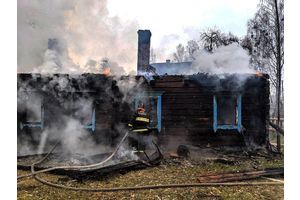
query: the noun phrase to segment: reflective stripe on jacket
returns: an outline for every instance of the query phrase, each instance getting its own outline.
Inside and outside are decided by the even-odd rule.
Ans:
[[[131,131],[133,132],[148,132],[149,129],[145,128],[143,129],[135,129]]]
[[[150,121],[150,119],[145,117],[137,117],[136,116],[135,121],[145,122],[149,123]]]

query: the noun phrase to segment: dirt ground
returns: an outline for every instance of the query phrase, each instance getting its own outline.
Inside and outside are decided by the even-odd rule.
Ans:
[[[221,172],[248,170],[256,170],[277,167],[284,167],[283,156],[270,157],[260,154],[253,156],[246,154],[217,154],[210,150],[204,150],[210,156],[205,159],[197,159],[196,152],[191,152],[192,156],[188,159],[178,158],[170,158],[168,153],[160,165],[155,167],[140,170],[130,171],[126,173],[117,173],[105,176],[106,177],[88,178],[85,180],[77,180],[64,176],[49,174],[41,175],[47,180],[70,186],[95,188],[152,185],[182,183],[197,183],[197,176],[203,174]],[[284,186],[280,185],[268,186],[264,185],[250,186],[217,187],[187,188],[180,188],[118,192],[103,193],[99,192],[94,193],[90,192],[78,192],[48,187],[36,181],[32,178],[26,178],[18,182],[18,199],[156,199],[160,200],[165,199],[241,199],[277,199],[283,199],[284,193]],[[18,170],[18,175],[26,174],[30,171]],[[269,181],[262,178],[254,181]],[[283,177],[277,177],[277,179],[283,180]]]

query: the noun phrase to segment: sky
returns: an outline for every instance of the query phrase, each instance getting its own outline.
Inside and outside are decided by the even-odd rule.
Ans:
[[[216,26],[226,32],[232,31],[231,32],[240,37],[245,35],[247,30],[247,21],[254,16],[259,0],[193,0],[139,0],[108,0],[108,8],[110,16],[118,16],[124,20],[137,20],[140,29],[150,29],[152,33],[151,44],[153,48],[164,46],[168,49],[174,49],[174,45],[175,45],[181,42],[184,43],[190,39],[198,39],[200,31],[210,27]],[[171,44],[167,44],[169,40]]]

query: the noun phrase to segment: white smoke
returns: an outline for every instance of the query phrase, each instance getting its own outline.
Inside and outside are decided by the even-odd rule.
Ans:
[[[114,77],[114,81],[115,79],[117,81],[117,85],[120,91],[123,95],[123,97],[122,101],[126,102],[130,102],[129,103],[134,101],[134,98],[140,95],[145,95],[145,88],[143,88],[144,79],[142,78],[136,79],[136,77],[134,76],[130,76],[122,78],[120,77]],[[134,95],[133,96],[133,91],[136,94]]]
[[[124,70],[115,70],[115,73],[123,72],[127,73],[135,69],[136,61],[137,22],[133,21],[123,21],[117,17],[109,17],[107,6],[107,0],[79,0],[75,1],[71,0],[18,0],[18,72],[66,73],[70,73],[74,72],[78,73],[87,72],[98,73],[99,67],[88,67],[91,60],[96,61],[98,64],[103,57],[109,58],[110,61],[119,63],[119,65],[112,65],[112,67],[121,65]],[[57,39],[60,49],[55,49],[47,50],[48,38]]]
[[[45,147],[48,137],[49,133],[48,129],[44,131],[41,133],[41,136],[40,141],[38,147],[38,154],[40,154],[44,153]]]
[[[176,49],[176,44],[180,43],[182,38],[177,34],[167,34],[169,35],[165,35],[161,38],[160,42],[156,48],[154,45],[154,52],[155,56],[158,61],[161,60],[165,61],[166,60],[170,58],[173,54],[172,50],[175,49]]]
[[[18,137],[18,155],[24,155],[48,152],[58,140],[61,144],[56,150],[61,153],[68,156],[76,155],[89,156],[99,154],[112,152],[115,147],[111,145],[106,133],[102,133],[99,123],[96,124],[96,131],[90,131],[84,127],[91,124],[94,106],[94,98],[87,93],[79,95],[74,91],[82,91],[88,88],[76,88],[73,86],[85,87],[88,85],[86,76],[73,74],[68,76],[62,75],[41,75],[40,78],[46,82],[41,87],[42,91],[30,86],[36,83],[37,76],[33,74],[31,79],[23,80],[19,77],[18,82],[18,112],[23,113],[31,113],[26,118],[26,122],[32,114],[36,119],[35,122],[40,122],[42,113],[41,114],[42,105],[45,104],[45,119],[43,129],[37,128],[31,128],[31,134],[25,134],[21,131]],[[123,79],[120,77],[113,77],[119,90],[123,97],[119,101],[132,101],[128,94],[134,91],[141,90],[140,86],[143,80],[130,76]],[[122,159],[136,159],[137,157],[133,154],[132,150],[128,145],[123,144],[122,148],[118,154],[116,162]],[[112,98],[116,98],[113,93],[111,87],[105,87],[106,91],[102,94]],[[125,128],[119,124],[115,124],[119,136],[123,138]],[[60,112],[59,119],[51,119],[51,113]],[[57,102],[54,105],[48,104],[49,98]],[[43,102],[43,94],[38,92],[48,92]],[[71,83],[75,80],[79,85]],[[95,136],[102,141],[95,140]],[[35,90],[39,91],[33,92]]]
[[[121,145],[117,153],[117,159],[120,160],[138,160],[138,156],[136,155],[134,151],[130,150],[127,150],[131,148],[126,144],[122,144],[124,145]]]
[[[70,108],[74,110],[74,113],[71,115],[65,115],[61,116],[61,120],[55,126],[45,127],[40,133],[32,135],[38,136],[34,139],[39,143],[36,150],[30,143],[27,138],[22,137],[22,141],[18,142],[18,152],[22,155],[28,154],[43,153],[49,151],[54,142],[60,141],[61,145],[61,152],[65,154],[70,154],[91,155],[108,152],[112,151],[112,147],[102,144],[100,145],[96,143],[92,136],[93,133],[90,132],[85,129],[84,126],[90,124],[92,117],[92,102],[90,99],[80,98],[78,100],[62,104],[66,109]],[[35,111],[41,115],[40,110],[42,108],[39,108],[39,112]],[[31,108],[27,108],[28,112]]]
[[[86,154],[101,153],[101,151],[96,151],[99,150],[96,146],[95,142],[89,137],[87,137],[91,134],[83,128],[83,124],[80,121],[70,117],[69,117],[65,120],[66,122],[64,128],[59,130],[61,135],[61,141],[63,149],[63,152],[73,154]]]
[[[250,57],[246,50],[237,44],[231,44],[227,46],[222,46],[216,49],[215,53],[210,53],[206,51],[200,51],[195,54],[195,61],[192,62],[192,69],[186,73],[190,74],[201,73],[215,74],[219,74],[230,73],[228,74],[237,73],[256,73],[252,68],[251,70],[250,61]]]
[[[36,73],[82,73],[83,71],[80,67],[79,65],[75,65],[70,58],[67,58],[62,55],[61,55],[55,50],[46,49],[43,59],[43,63],[39,66],[38,67],[33,69],[33,72]],[[97,71],[100,72],[100,71],[101,70]]]

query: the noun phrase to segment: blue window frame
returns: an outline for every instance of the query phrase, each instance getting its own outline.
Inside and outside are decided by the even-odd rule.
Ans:
[[[95,108],[93,107],[92,111],[91,122],[83,126],[83,128],[92,130],[94,133],[96,126],[95,112]]]
[[[44,127],[44,107],[42,103],[41,108],[40,121],[32,121],[20,122],[20,129],[23,130],[23,128],[27,127],[30,128],[40,128],[42,131]]]
[[[135,98],[134,102],[135,106],[135,108],[136,110],[138,106],[138,102],[142,99],[146,99],[145,98],[149,101],[150,101],[150,105],[154,107],[155,106],[156,112],[156,122],[152,122],[155,120],[151,119],[150,120],[150,124],[151,128],[157,128],[160,133],[162,126],[161,118],[162,120],[162,96],[163,92],[159,92],[157,91],[155,92],[150,92],[149,94],[145,95],[141,95]],[[153,104],[154,101],[157,104],[155,105]]]
[[[213,127],[215,133],[218,130],[236,130],[241,133],[242,121],[242,98],[241,94],[237,94],[239,95],[228,96],[224,96],[220,95],[218,96],[214,95],[213,100]],[[225,112],[220,113],[218,110],[221,110],[220,106],[225,107],[225,109],[232,108],[232,109],[227,110],[227,114],[233,116],[234,114],[234,122],[232,119],[229,123],[225,123],[225,121],[219,120],[223,117],[219,115],[224,115]],[[235,105],[233,109],[232,106],[227,106],[225,101],[225,104],[220,105],[222,100],[231,101],[230,104]],[[218,101],[220,101],[219,103],[218,105]],[[224,116],[225,118],[228,116]]]

